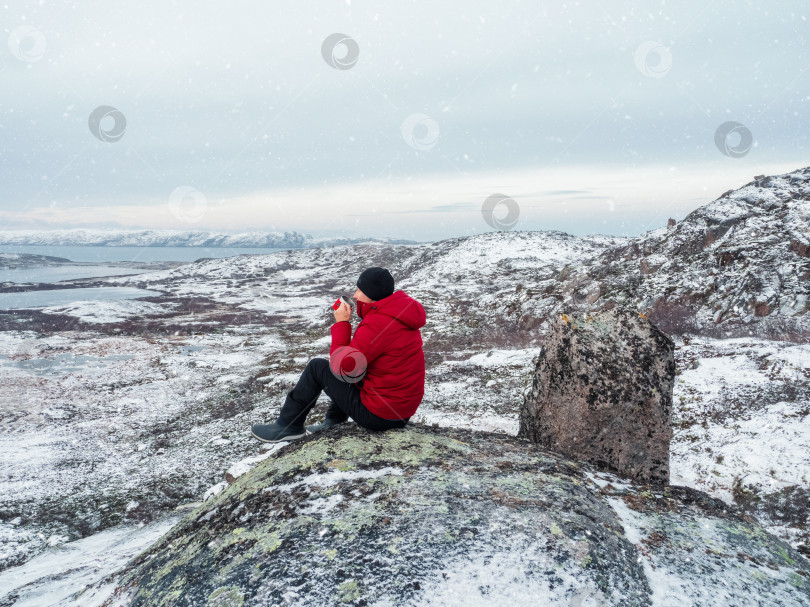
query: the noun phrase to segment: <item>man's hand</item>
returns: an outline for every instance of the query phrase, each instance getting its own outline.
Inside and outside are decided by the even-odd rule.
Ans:
[[[350,321],[351,315],[352,310],[350,306],[344,302],[342,302],[339,308],[334,311],[335,322]]]

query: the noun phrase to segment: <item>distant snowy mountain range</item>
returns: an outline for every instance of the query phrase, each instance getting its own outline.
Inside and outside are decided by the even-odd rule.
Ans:
[[[386,238],[317,238],[296,232],[255,232],[229,233],[206,231],[159,230],[75,229],[58,230],[0,230],[0,245],[51,246],[99,246],[172,247],[281,248],[296,249],[367,243],[404,244],[415,244],[416,241]]]

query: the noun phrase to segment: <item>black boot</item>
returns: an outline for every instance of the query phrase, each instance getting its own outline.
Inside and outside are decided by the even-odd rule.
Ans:
[[[292,399],[292,389],[287,395],[277,421],[271,424],[256,424],[252,426],[252,433],[254,437],[264,442],[274,442],[289,441],[304,437],[307,433],[303,423],[307,414],[314,403],[304,406]]]
[[[320,424],[307,426],[306,430],[308,434],[314,433],[344,422],[348,420],[348,415],[342,410],[332,401],[326,412],[324,421]]]
[[[256,424],[252,426],[252,435],[256,438],[264,442],[278,442],[294,440],[306,436],[306,432],[303,426],[289,426],[275,421],[273,424],[263,424],[265,425]]]

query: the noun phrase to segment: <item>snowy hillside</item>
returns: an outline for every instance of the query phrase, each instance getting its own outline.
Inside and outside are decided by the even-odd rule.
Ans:
[[[357,275],[370,264],[389,267],[400,287],[423,303],[429,318],[423,333],[428,368],[426,396],[413,422],[517,434],[517,412],[549,319],[563,310],[589,310],[622,303],[645,313],[675,338],[677,370],[671,467],[673,482],[704,490],[761,521],[767,528],[808,555],[810,483],[810,318],[807,307],[810,265],[806,244],[810,226],[810,168],[788,174],[756,181],[697,210],[676,225],[631,238],[577,237],[559,232],[498,232],[419,245],[366,244],[201,260],[172,269],[133,276],[73,281],[73,286],[130,286],[160,291],[160,296],[109,303],[90,301],[0,314],[0,363],[0,449],[5,459],[0,485],[0,568],[28,563],[32,571],[48,571],[58,548],[77,538],[91,538],[120,524],[160,523],[226,485],[224,473],[254,464],[262,448],[248,436],[251,423],[272,419],[309,358],[328,355],[332,300],[340,293],[353,291]],[[84,583],[96,574],[75,564],[64,567]],[[41,575],[24,592],[53,587],[54,578]],[[22,569],[0,572],[0,588],[5,589]],[[321,397],[312,420],[325,412],[327,398]]]
[[[585,305],[596,296],[603,300],[630,301],[668,331],[692,331],[719,337],[756,335],[781,339],[806,339],[810,332],[809,302],[810,298],[810,167],[782,175],[758,178],[735,191],[729,191],[716,200],[692,212],[675,226],[658,229],[605,252],[600,257],[572,270],[564,288],[553,290],[557,297],[570,292]]]

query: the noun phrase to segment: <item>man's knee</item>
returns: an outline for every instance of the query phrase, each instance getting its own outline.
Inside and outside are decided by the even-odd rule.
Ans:
[[[322,358],[312,358],[307,365],[307,370],[313,377],[317,378],[319,384],[323,386],[324,372],[329,371],[329,360]]]

